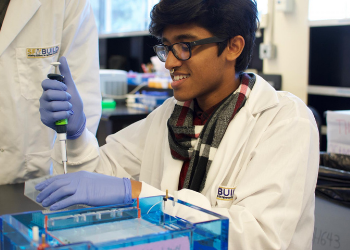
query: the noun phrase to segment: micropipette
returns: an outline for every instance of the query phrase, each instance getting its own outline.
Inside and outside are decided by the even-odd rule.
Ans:
[[[65,175],[67,172],[67,154],[66,150],[67,130],[68,119],[63,119],[55,122],[57,135],[60,142],[61,148],[62,161]],[[59,74],[58,73],[57,67],[61,64],[58,62],[54,62],[50,64],[53,65],[55,69],[55,73],[53,74],[48,74],[47,77],[52,80],[56,80],[62,82],[63,82],[64,76],[63,76]]]

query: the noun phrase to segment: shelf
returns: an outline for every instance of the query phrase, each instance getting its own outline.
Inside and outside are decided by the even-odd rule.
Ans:
[[[146,31],[141,31],[127,32],[109,33],[103,34],[99,34],[99,38],[110,38],[127,37],[145,36],[150,36],[150,34],[148,30],[144,30]]]
[[[308,86],[308,94],[319,95],[329,96],[346,97],[350,97],[350,88],[342,87],[336,87],[322,86],[318,86],[314,85],[312,86]]]
[[[350,25],[350,19],[346,18],[348,19],[338,19],[322,20],[318,20],[310,21],[309,19],[309,26],[312,27],[330,26],[335,26]]]

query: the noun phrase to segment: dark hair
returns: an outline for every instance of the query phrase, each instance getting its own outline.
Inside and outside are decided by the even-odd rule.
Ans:
[[[258,21],[256,0],[162,0],[154,6],[151,12],[151,22],[149,28],[150,33],[160,39],[164,30],[169,25],[178,25],[188,23],[193,23],[208,30],[215,36],[221,38],[227,38],[227,41],[218,44],[219,48],[218,57],[227,46],[228,39],[241,35],[245,41],[245,46],[241,54],[237,59],[235,68],[237,73],[241,72],[247,68],[250,61],[255,39],[255,33],[257,29]]]

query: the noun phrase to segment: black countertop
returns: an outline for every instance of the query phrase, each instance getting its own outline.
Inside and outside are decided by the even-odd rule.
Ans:
[[[11,214],[24,212],[31,211],[42,210],[43,208],[25,196],[24,195],[24,183],[19,183],[21,184],[16,184],[0,185],[0,216],[6,214]]]
[[[101,120],[115,120],[133,117],[138,117],[136,118],[142,119],[146,117],[150,112],[145,110],[128,107],[124,105],[117,105],[116,108],[112,109],[106,109],[102,110]]]

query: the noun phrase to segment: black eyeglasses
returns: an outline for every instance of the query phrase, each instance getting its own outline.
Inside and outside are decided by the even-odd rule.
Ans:
[[[169,46],[163,44],[155,45],[153,48],[159,59],[163,62],[165,62],[168,56],[170,50],[171,52],[172,50],[173,55],[179,60],[185,61],[191,58],[191,48],[195,46],[213,43],[223,42],[224,41],[228,39],[224,39],[216,37],[209,37],[211,38],[207,38],[191,42],[181,42],[173,44]]]

